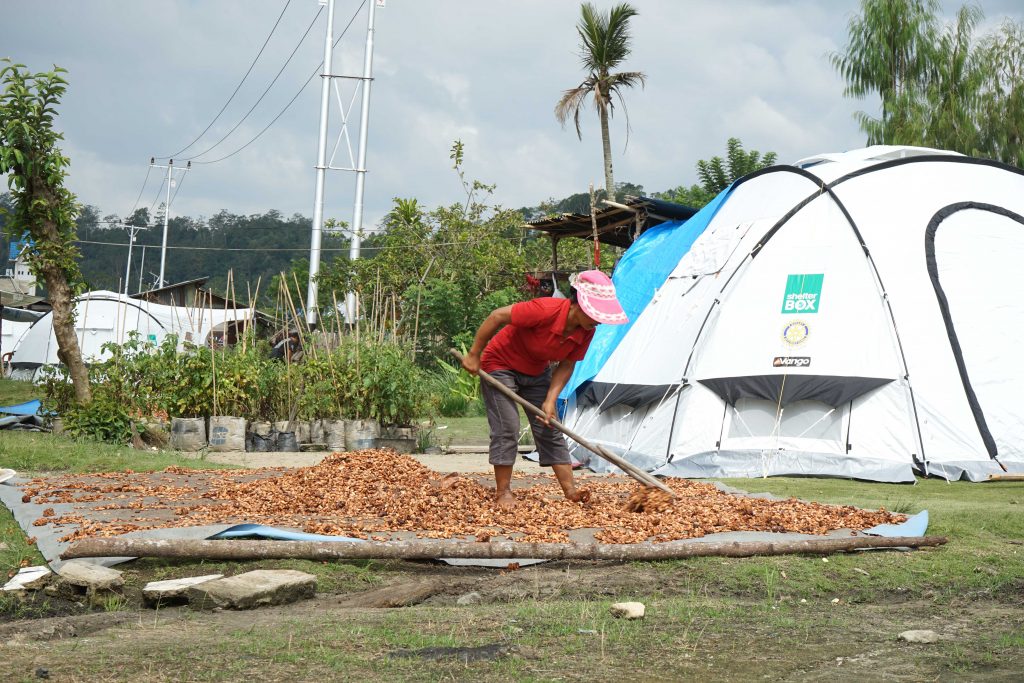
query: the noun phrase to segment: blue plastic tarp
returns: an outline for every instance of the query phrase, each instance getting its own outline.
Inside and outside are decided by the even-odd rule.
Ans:
[[[640,236],[619,260],[612,277],[617,296],[630,322],[622,325],[598,325],[585,358],[576,365],[574,372],[560,396],[561,403],[567,400],[579,386],[595,377],[634,323],[683,257],[706,228],[731,190],[730,186],[688,220],[667,222],[649,229]]]
[[[923,537],[926,533],[929,521],[929,517],[927,509],[923,511],[911,516],[905,521],[899,524],[883,524],[864,530],[864,534],[885,537]]]
[[[0,413],[12,415],[30,416],[39,414],[41,406],[41,401],[37,399],[27,402],[9,406],[0,406]]]

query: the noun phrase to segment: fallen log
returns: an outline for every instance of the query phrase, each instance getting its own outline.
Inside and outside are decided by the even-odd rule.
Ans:
[[[62,559],[90,557],[153,557],[221,560],[297,559],[320,560],[349,559],[426,559],[447,558],[498,559],[657,560],[705,556],[744,557],[760,555],[809,554],[823,555],[868,548],[919,547],[943,545],[948,541],[945,537],[851,537],[769,541],[731,542],[719,541],[622,544],[578,543],[530,543],[510,541],[475,542],[439,539],[420,539],[405,541],[365,542],[238,540],[147,539],[122,537],[82,539],[74,543],[61,555]]]

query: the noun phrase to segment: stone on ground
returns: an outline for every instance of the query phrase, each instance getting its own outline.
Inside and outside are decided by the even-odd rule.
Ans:
[[[150,605],[187,600],[187,592],[190,587],[206,582],[223,578],[222,574],[209,575],[153,582],[147,583],[143,590],[143,597],[145,602]]]
[[[482,602],[482,597],[480,593],[474,591],[463,595],[458,598],[456,602],[459,606],[474,605]]]
[[[441,591],[442,587],[440,583],[431,581],[419,581],[410,583],[389,586],[344,597],[339,604],[344,607],[373,608],[391,608],[404,607],[418,604]]]
[[[905,641],[909,643],[928,644],[934,643],[939,640],[939,636],[935,631],[929,630],[908,630],[899,634],[898,639]]]
[[[22,567],[18,573],[7,582],[0,590],[5,591],[16,591],[35,590],[44,587],[49,581],[52,575],[51,571],[47,566]]]
[[[631,620],[634,619],[642,619],[645,615],[645,604],[638,602],[624,602],[622,603],[616,603],[611,605],[610,610],[612,616]]]
[[[124,586],[124,580],[120,571],[99,565],[79,560],[72,560],[63,564],[57,572],[65,582],[74,586],[86,589],[87,594],[99,591],[107,591]]]
[[[313,597],[316,589],[316,576],[307,573],[293,570],[255,570],[234,576],[208,581],[187,588],[189,604],[195,608],[204,609],[220,608],[227,609],[250,609],[262,606],[285,604]]]

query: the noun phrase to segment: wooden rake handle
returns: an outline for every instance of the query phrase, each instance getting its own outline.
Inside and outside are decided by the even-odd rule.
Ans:
[[[593,444],[564,425],[556,419],[548,419],[544,412],[515,393],[495,379],[483,370],[479,370],[478,375],[484,381],[504,395],[520,405],[529,413],[548,421],[549,425],[590,451],[618,467],[635,480],[644,485],[654,487],[666,492],[673,497],[677,496],[672,490],[656,478],[599,445]],[[463,357],[460,352],[453,348],[449,352],[462,363]]]

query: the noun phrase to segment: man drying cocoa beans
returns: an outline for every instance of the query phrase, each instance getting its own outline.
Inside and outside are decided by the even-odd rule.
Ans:
[[[598,324],[624,324],[628,319],[617,299],[613,282],[601,271],[589,270],[570,278],[572,290],[569,298],[540,298],[496,309],[489,314],[476,333],[473,345],[461,362],[464,369],[474,374],[482,369],[518,395],[543,411],[547,420],[536,418],[530,422],[541,465],[551,467],[567,499],[574,501],[586,500],[590,493],[575,487],[570,456],[564,439],[548,422],[557,417],[557,398],[572,374],[577,361],[584,357]],[[496,484],[495,499],[500,507],[513,507],[516,502],[510,488],[519,435],[519,411],[515,402],[484,382],[481,386],[490,430],[489,463],[494,466]]]

